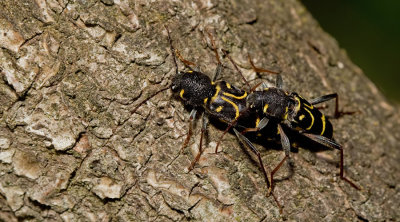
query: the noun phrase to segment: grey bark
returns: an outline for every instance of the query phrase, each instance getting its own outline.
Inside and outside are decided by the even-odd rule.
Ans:
[[[295,221],[395,221],[400,219],[399,154],[399,108],[389,104],[379,91],[350,60],[334,39],[325,33],[302,5],[297,1],[262,0],[136,1],[120,0],[84,1],[50,0],[20,1],[5,0],[0,2],[0,101],[0,219],[6,221],[29,220],[79,221],[181,221],[191,220],[206,221],[273,221],[287,219]],[[180,101],[168,90],[149,100],[134,114],[129,113],[134,107],[158,89],[169,84],[174,74],[174,67],[171,58],[164,25],[168,25],[175,45],[185,58],[198,64],[203,72],[212,75],[216,62],[204,30],[212,32],[218,47],[228,50],[252,84],[273,81],[272,75],[255,76],[247,60],[247,52],[252,56],[257,66],[282,71],[286,90],[297,92],[307,99],[334,92],[339,93],[343,110],[359,112],[332,121],[335,128],[335,137],[345,148],[345,174],[363,189],[358,192],[338,177],[339,152],[331,150],[316,152],[302,146],[293,154],[294,172],[290,176],[286,165],[276,176],[278,180],[274,193],[284,207],[282,216],[272,197],[267,197],[265,184],[260,170],[252,156],[246,154],[233,134],[225,135],[219,155],[213,154],[215,145],[222,131],[211,124],[205,152],[193,171],[188,172],[187,168],[197,151],[199,124],[187,149],[181,154],[180,149],[186,133],[188,112]],[[275,166],[284,155],[281,150],[259,145],[267,169]],[[221,78],[239,87],[246,87],[227,59],[223,60],[225,67]],[[333,102],[323,111],[332,115]]]

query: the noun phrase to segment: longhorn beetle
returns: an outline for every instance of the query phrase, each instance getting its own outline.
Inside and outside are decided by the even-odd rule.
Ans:
[[[233,130],[242,143],[246,144],[250,147],[254,147],[250,141],[243,135],[247,132],[259,132],[267,126],[269,122],[274,126],[267,127],[277,129],[277,134],[280,135],[280,141],[285,152],[285,156],[275,168],[271,171],[270,178],[271,178],[269,192],[271,192],[273,187],[273,176],[290,156],[290,141],[284,130],[293,130],[310,139],[329,148],[340,150],[340,178],[348,183],[357,190],[361,189],[350,180],[344,176],[343,161],[343,147],[333,139],[333,129],[332,125],[326,116],[317,109],[314,105],[322,103],[332,99],[336,99],[335,112],[335,118],[345,114],[352,114],[355,112],[341,112],[338,108],[338,93],[326,95],[307,101],[295,92],[289,93],[283,89],[283,80],[279,73],[276,78],[275,87],[268,87],[263,84],[263,91],[253,91],[246,97],[246,106],[252,114],[262,118],[258,120],[255,128],[249,128],[245,129],[241,132],[234,128]],[[263,72],[265,70],[255,67],[249,55],[249,60],[252,67],[256,72]],[[241,71],[238,69],[236,70],[242,75]]]
[[[187,135],[181,148],[181,153],[188,144],[192,135],[192,123],[195,118],[198,111],[203,109],[202,118],[202,124],[199,147],[199,150],[196,156],[189,166],[189,170],[192,170],[199,159],[203,151],[202,146],[202,141],[209,121],[208,116],[229,124],[229,128],[242,128],[247,129],[255,126],[254,116],[246,106],[246,99],[248,95],[247,91],[239,89],[232,85],[224,81],[215,81],[222,70],[222,66],[212,35],[207,31],[217,60],[217,66],[212,80],[205,74],[199,71],[196,66],[193,70],[190,66],[195,64],[182,58],[178,51],[174,49],[168,28],[165,26],[175,69],[175,75],[170,86],[157,91],[140,103],[130,113],[134,113],[140,106],[153,97],[169,88],[182,99],[185,104],[189,105],[193,108],[189,116],[189,127]],[[270,183],[259,151],[253,145],[250,150],[257,155],[259,162],[268,190],[271,190]],[[176,58],[177,57],[191,70],[181,72],[178,69]],[[281,212],[282,208],[274,194],[269,192],[273,197]],[[242,74],[241,75],[248,87],[250,86]],[[265,70],[264,71],[277,74],[276,72]],[[238,139],[245,138],[242,134]],[[250,91],[255,90],[255,86]]]

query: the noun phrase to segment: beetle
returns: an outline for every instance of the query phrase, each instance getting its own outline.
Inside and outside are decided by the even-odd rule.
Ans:
[[[312,140],[329,148],[340,150],[340,178],[348,183],[357,190],[361,189],[350,180],[344,176],[343,161],[343,146],[334,140],[333,135],[333,128],[331,123],[327,117],[317,108],[313,105],[319,104],[334,99],[336,100],[335,111],[335,118],[345,114],[352,114],[355,112],[342,112],[338,110],[339,102],[339,98],[337,93],[325,95],[308,101],[295,92],[290,93],[283,89],[283,81],[281,75],[277,74],[275,85],[274,87],[268,87],[263,83],[263,90],[253,91],[246,97],[246,106],[252,114],[257,115],[260,120],[256,127],[252,128],[248,128],[240,132],[236,129],[233,129],[238,138],[244,143],[251,147],[254,145],[243,135],[247,132],[261,132],[265,127],[276,129],[276,133],[279,135],[281,144],[286,155],[270,173],[271,184],[269,192],[272,191],[274,182],[273,177],[286,160],[290,158],[290,151],[291,143],[285,131],[291,130],[296,131],[300,134]],[[263,70],[255,67],[249,56],[250,64],[257,73]]]

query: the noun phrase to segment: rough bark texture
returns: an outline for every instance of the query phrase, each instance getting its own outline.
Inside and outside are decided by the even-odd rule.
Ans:
[[[200,1],[58,0],[2,0],[0,4],[0,156],[0,220],[108,221],[133,220],[170,221],[201,220],[272,221],[286,219],[300,221],[382,221],[399,220],[400,186],[399,188],[400,129],[398,107],[391,106],[377,89],[349,59],[334,39],[327,35],[299,2],[294,0],[204,0]],[[134,107],[158,89],[169,84],[174,74],[166,33],[163,25],[168,25],[175,45],[185,58],[198,64],[203,71],[211,76],[216,66],[216,61],[204,30],[211,30],[218,47],[228,50],[252,84],[274,80],[270,75],[256,76],[247,61],[247,53],[251,54],[257,66],[282,70],[286,89],[310,98],[333,92],[340,93],[342,109],[360,111],[355,115],[348,115],[333,121],[337,141],[344,145],[346,174],[364,189],[359,192],[338,178],[338,151],[316,152],[302,147],[293,155],[294,173],[289,176],[286,164],[278,174],[275,194],[285,210],[281,216],[272,197],[266,197],[265,183],[254,157],[245,153],[232,133],[225,136],[218,155],[212,154],[221,131],[211,124],[205,152],[193,171],[188,172],[187,168],[197,151],[199,124],[187,149],[180,155],[180,148],[187,131],[188,110],[167,90],[148,101],[134,114],[129,113]],[[283,151],[258,145],[267,168],[275,166],[283,156]],[[239,87],[246,87],[227,59],[223,60],[225,68],[221,78]],[[323,111],[332,115],[333,102]]]

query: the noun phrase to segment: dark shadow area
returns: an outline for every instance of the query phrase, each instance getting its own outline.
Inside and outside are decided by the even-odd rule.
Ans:
[[[400,75],[398,71],[398,62],[400,58],[400,19],[400,1],[386,0],[379,1],[373,0],[329,0],[325,1],[307,0],[302,0],[302,2],[320,24],[324,30],[331,34],[348,53],[351,58],[380,89],[387,95],[389,99],[400,102],[400,90],[398,90],[398,82],[400,82]]]

